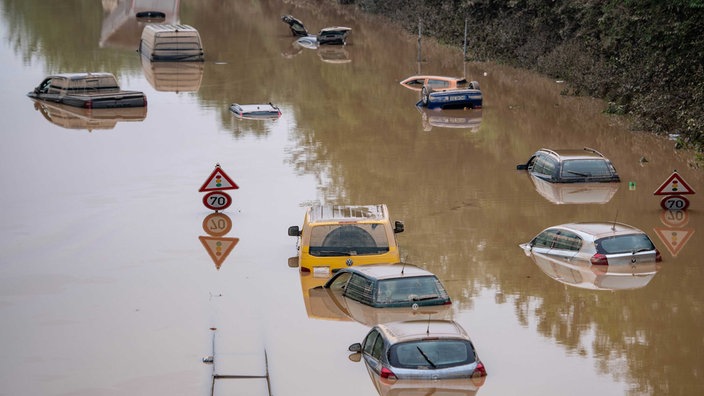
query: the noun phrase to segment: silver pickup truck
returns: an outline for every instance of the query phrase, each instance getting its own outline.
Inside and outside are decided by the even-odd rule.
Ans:
[[[68,73],[52,75],[44,79],[40,85],[27,94],[30,98],[59,103],[82,108],[108,108],[131,107],[143,107],[147,105],[146,95],[142,92],[121,90],[114,74],[103,72],[96,73]]]

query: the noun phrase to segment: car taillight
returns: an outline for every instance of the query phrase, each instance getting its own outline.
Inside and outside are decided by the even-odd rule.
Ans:
[[[662,261],[662,257],[660,252],[658,251],[660,250],[655,249],[656,255],[656,262],[660,262]]]
[[[389,379],[393,380],[397,379],[396,375],[389,369],[385,367],[382,367],[380,374],[381,378]]]
[[[607,257],[603,254],[599,253],[594,254],[590,259],[591,264],[596,265],[608,265],[608,261]]]
[[[482,362],[478,362],[476,367],[473,373],[472,372],[472,377],[483,377],[487,375],[487,373],[485,367]]]

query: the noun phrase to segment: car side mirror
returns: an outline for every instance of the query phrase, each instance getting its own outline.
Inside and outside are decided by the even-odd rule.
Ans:
[[[298,226],[290,226],[288,229],[288,235],[291,236],[300,236],[301,234],[300,230]]]
[[[361,343],[354,343],[348,347],[348,350],[352,352],[361,352],[362,348]]]
[[[400,221],[395,221],[394,226],[394,233],[402,233],[404,230],[404,223]]]
[[[528,167],[527,164],[518,164],[516,167],[517,170],[527,170]]]

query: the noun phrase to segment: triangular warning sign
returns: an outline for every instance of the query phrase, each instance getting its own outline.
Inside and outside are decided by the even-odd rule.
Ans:
[[[688,241],[694,233],[694,229],[680,229],[658,228],[654,228],[654,230],[660,239],[666,246],[671,255],[675,257]]]
[[[694,190],[683,180],[675,170],[670,176],[654,193],[654,195],[676,195],[695,194]]]
[[[211,237],[199,236],[199,239],[215,264],[217,269],[219,270],[222,263],[240,240],[238,238],[220,237]]]
[[[226,190],[231,189],[237,189],[239,188],[231,178],[221,169],[219,165],[217,165],[213,171],[199,190],[199,192],[212,191]]]

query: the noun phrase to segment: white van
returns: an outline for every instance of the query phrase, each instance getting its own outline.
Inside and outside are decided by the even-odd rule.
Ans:
[[[155,24],[149,24],[144,27],[141,37],[139,51],[141,54],[151,61],[204,61],[204,52],[199,34],[197,30],[189,25]]]

